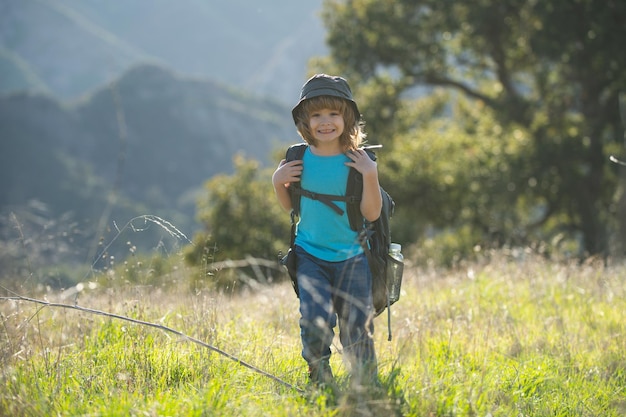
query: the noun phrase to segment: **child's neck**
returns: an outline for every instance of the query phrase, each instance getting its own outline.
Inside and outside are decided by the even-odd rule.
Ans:
[[[320,143],[315,146],[311,145],[310,147],[311,151],[314,155],[323,156],[331,156],[338,155],[344,153],[343,150],[338,141],[334,142],[328,143]]]

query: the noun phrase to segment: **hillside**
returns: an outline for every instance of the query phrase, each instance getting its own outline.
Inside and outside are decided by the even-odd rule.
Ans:
[[[21,254],[20,262],[56,265],[69,256],[82,261],[95,253],[94,247],[111,238],[126,221],[138,215],[153,214],[169,220],[190,236],[194,233],[196,193],[205,181],[217,173],[229,173],[235,153],[242,153],[267,164],[270,151],[297,140],[289,109],[307,75],[307,62],[312,56],[325,55],[324,30],[317,14],[323,1],[296,2],[275,0],[213,2],[193,0],[126,0],[122,2],[91,0],[5,0],[0,5],[0,273]],[[161,231],[153,231],[144,241],[160,243]]]
[[[127,0],[120,2],[85,0],[4,0],[0,6],[0,58],[8,55],[24,75],[20,77],[12,76],[16,83],[8,83],[3,74],[0,92],[20,91],[25,87],[23,79],[40,80],[37,84],[28,84],[29,91],[46,89],[63,98],[72,98],[82,95],[119,76],[131,67],[141,63],[150,62],[169,67],[181,74],[211,78],[252,92],[290,102],[297,93],[305,77],[307,60],[312,56],[325,54],[324,31],[316,13],[321,8],[321,0],[302,2],[279,0],[212,2],[192,0]]]
[[[115,82],[78,102],[61,103],[48,96],[20,94],[0,98],[0,213],[5,219],[9,212],[21,214],[32,212],[33,201],[39,201],[37,207],[45,207],[45,217],[50,220],[60,218],[70,212],[80,231],[79,241],[90,241],[101,217],[109,205],[111,193],[115,191],[116,203],[105,224],[123,223],[137,214],[153,214],[169,219],[188,234],[193,233],[195,212],[195,194],[206,180],[216,174],[232,171],[232,156],[238,153],[267,163],[272,150],[296,140],[289,109],[272,100],[256,97],[211,81],[185,78],[157,66],[146,65],[133,68]],[[3,238],[15,238],[14,225],[4,224]]]
[[[112,87],[100,90],[74,108],[82,130],[89,131],[88,137],[71,145],[83,151],[93,163],[97,173],[113,183],[118,167],[118,157],[123,157],[123,177],[119,178],[121,189],[130,195],[146,197],[153,194],[151,206],[177,201],[188,190],[199,186],[202,182],[216,174],[231,171],[233,154],[240,153],[267,163],[270,152],[277,143],[286,143],[294,140],[295,133],[288,108],[270,100],[256,97],[210,81],[181,78],[157,66],[141,66],[131,70]],[[119,116],[123,117],[126,138],[120,136]],[[158,187],[160,198],[153,197]]]

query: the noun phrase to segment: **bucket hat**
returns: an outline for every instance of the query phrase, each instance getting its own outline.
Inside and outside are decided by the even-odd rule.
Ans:
[[[297,124],[297,118],[302,109],[301,106],[304,101],[311,98],[325,95],[337,97],[347,100],[352,106],[355,112],[358,121],[361,117],[356,103],[353,98],[351,90],[346,80],[339,76],[332,76],[325,74],[317,74],[312,77],[303,85],[298,103],[292,110],[292,117]]]

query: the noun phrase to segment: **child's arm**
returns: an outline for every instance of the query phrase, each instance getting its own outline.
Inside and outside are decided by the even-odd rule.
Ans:
[[[275,194],[282,208],[289,212],[292,209],[291,200],[288,190],[288,185],[292,182],[300,181],[300,176],[302,172],[302,160],[296,160],[288,162],[283,159],[274,173],[272,179]]]
[[[376,221],[380,216],[382,205],[382,200],[378,178],[377,166],[376,162],[371,159],[364,150],[359,149],[355,151],[349,151],[347,154],[352,161],[345,164],[354,168],[363,175],[363,192],[360,207],[361,212],[367,221]]]

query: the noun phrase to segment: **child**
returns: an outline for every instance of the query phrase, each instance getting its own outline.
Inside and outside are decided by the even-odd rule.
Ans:
[[[297,279],[300,300],[302,355],[308,364],[310,381],[319,385],[333,384],[333,377],[329,362],[335,326],[338,320],[343,354],[350,366],[353,383],[377,382],[377,365],[373,339],[373,313],[371,290],[372,280],[366,257],[358,240],[358,232],[351,229],[346,212],[345,202],[334,201],[345,212],[341,216],[319,200],[301,196],[300,217],[296,233]],[[354,168],[363,175],[363,190],[359,209],[365,220],[374,221],[380,216],[382,203],[376,163],[359,147],[365,137],[358,109],[346,80],[340,77],[318,74],[309,79],[302,88],[300,99],[291,112],[298,131],[308,146],[301,160],[281,161],[272,178],[277,199],[285,210],[292,210],[292,205],[289,190],[290,183],[299,181],[302,188],[320,194],[345,195],[349,169]]]

